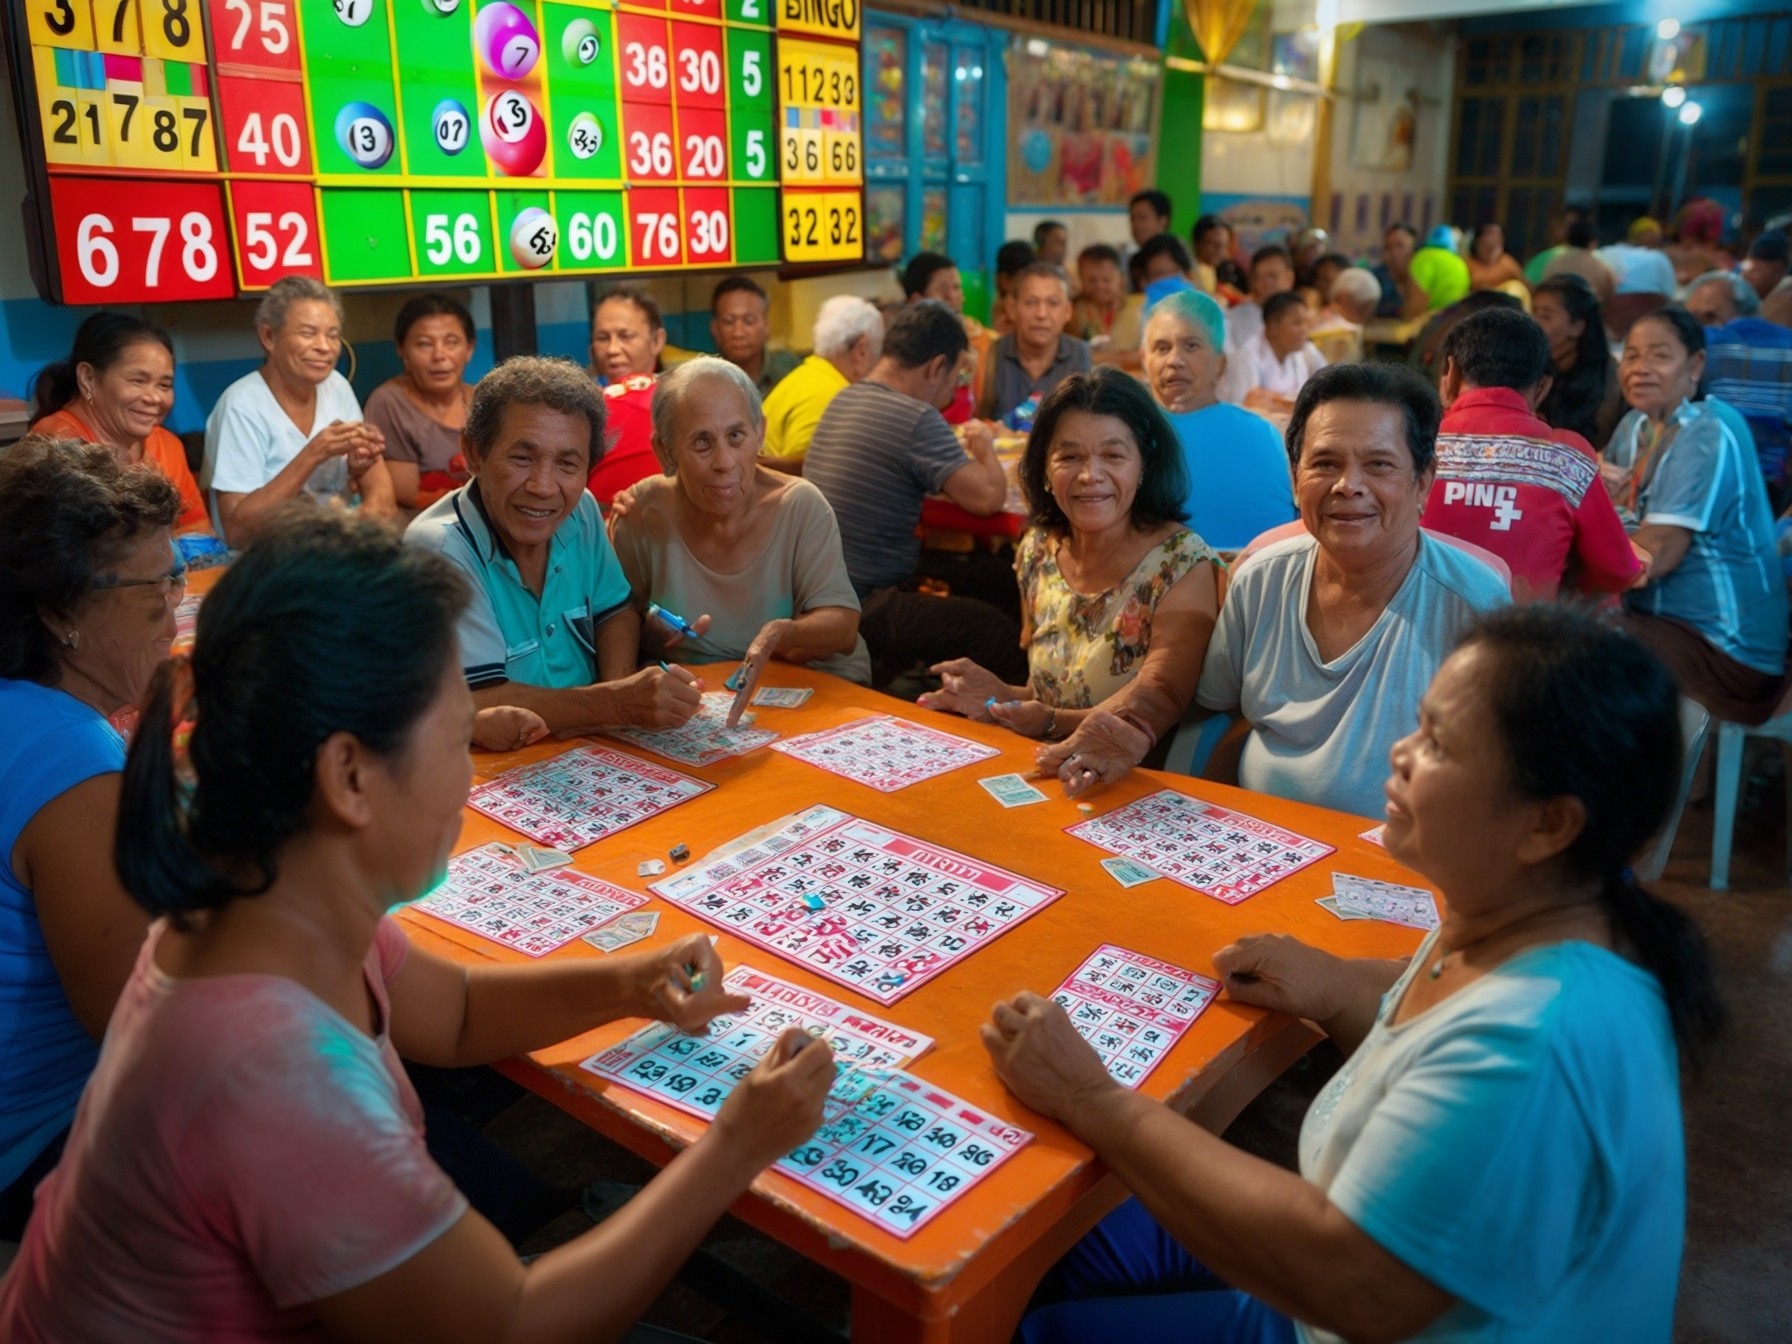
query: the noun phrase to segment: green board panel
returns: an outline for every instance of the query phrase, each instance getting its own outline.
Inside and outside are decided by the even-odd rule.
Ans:
[[[306,88],[312,115],[312,145],[316,172],[369,178],[401,176],[402,156],[396,144],[398,118],[386,0],[340,0],[344,11],[364,20],[358,23],[345,22],[332,0],[299,0]],[[338,123],[344,108],[352,104],[367,104],[384,122],[391,156],[375,169],[350,157],[338,133]]]
[[[769,109],[774,106],[776,73],[771,54],[771,36],[767,33],[728,28],[725,34],[730,107],[736,110],[747,107]]]
[[[396,42],[403,59],[399,82],[402,107],[400,128],[409,174],[413,177],[485,177],[490,173],[478,132],[480,97],[474,74],[471,6],[463,2],[446,14],[428,0],[396,0],[392,13]]]
[[[735,257],[736,265],[777,264],[780,260],[779,244],[778,193],[776,189],[739,188],[732,190]]]
[[[488,275],[497,270],[491,220],[490,194],[485,191],[412,191],[411,195],[411,225],[420,277]]]
[[[628,269],[627,218],[621,192],[577,192],[557,191],[555,195],[555,215],[561,233],[555,264],[556,269],[563,272],[581,272]]]
[[[513,225],[524,211],[534,208],[551,215],[549,194],[545,191],[500,191],[493,193],[497,206],[498,234],[495,248],[499,269],[508,275],[521,276],[541,273],[542,268],[528,268],[517,260],[512,247]],[[518,232],[518,238],[525,240],[535,232],[537,226],[531,224]],[[552,256],[557,259],[560,247],[556,244]]]
[[[776,181],[776,157],[778,143],[770,110],[737,110],[730,117],[731,154],[730,174],[733,180],[772,183]]]
[[[407,245],[403,191],[393,190],[367,190],[325,187],[320,194],[320,226],[324,240],[324,263],[329,284],[409,279],[413,274],[409,249]]]
[[[622,177],[620,121],[618,109],[611,15],[602,11],[546,3],[542,6],[544,55],[550,104],[548,135],[554,175],[559,180],[619,181]],[[586,58],[595,44],[595,55],[587,62]]]
[[[778,0],[725,0],[725,16],[729,22],[749,24],[762,27],[770,27],[774,20],[774,6]]]

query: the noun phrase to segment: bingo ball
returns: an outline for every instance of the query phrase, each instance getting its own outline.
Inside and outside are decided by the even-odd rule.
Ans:
[[[553,258],[558,242],[558,228],[553,218],[544,210],[538,207],[529,207],[520,212],[512,224],[509,233],[509,244],[512,257],[522,267],[533,270],[547,265]]]
[[[371,15],[375,0],[333,0],[333,8],[339,20],[348,26],[356,27],[363,26]]]
[[[580,160],[589,160],[603,147],[604,135],[602,124],[591,111],[583,111],[573,118],[568,130],[568,144],[573,155]]]
[[[515,90],[506,90],[487,99],[481,122],[481,138],[487,156],[507,176],[525,176],[531,174],[540,166],[546,152],[546,129],[540,114],[527,97]]]
[[[432,117],[433,136],[438,147],[444,154],[451,156],[458,155],[467,145],[471,130],[471,118],[466,108],[455,99],[443,99],[435,108]]]
[[[456,12],[460,5],[460,0],[422,0],[424,12],[446,17]]]
[[[561,47],[563,55],[568,64],[581,67],[589,66],[594,63],[601,51],[601,45],[596,25],[588,19],[577,19],[567,25],[562,35]]]
[[[392,155],[395,142],[391,123],[381,110],[370,103],[355,101],[343,106],[336,119],[335,132],[338,142],[349,157],[361,167],[374,171],[386,164]]]
[[[532,69],[540,53],[540,38],[534,25],[518,7],[501,1],[479,8],[474,27],[475,48],[494,73],[505,79],[520,79]]]

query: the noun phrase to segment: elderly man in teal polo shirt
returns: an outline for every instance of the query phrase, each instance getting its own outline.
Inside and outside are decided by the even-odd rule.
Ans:
[[[701,683],[685,669],[637,668],[642,623],[586,481],[604,442],[604,397],[586,373],[566,360],[518,357],[496,367],[476,387],[461,440],[474,479],[421,514],[407,529],[406,542],[436,550],[466,574],[474,593],[458,632],[463,670],[477,706],[513,705],[532,710],[554,731],[624,725],[666,728],[684,724],[700,707]]]

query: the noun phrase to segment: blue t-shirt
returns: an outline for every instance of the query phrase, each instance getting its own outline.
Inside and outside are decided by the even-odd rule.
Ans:
[[[21,885],[11,860],[22,832],[43,806],[90,778],[123,770],[124,741],[98,712],[64,692],[25,681],[0,679],[0,874],[0,1187],[9,1185],[72,1120],[80,1094],[97,1059],[98,1046],[75,1018],[43,937],[33,893]],[[110,847],[108,834],[95,840]]]
[[[1434,933],[1387,996],[1368,1036],[1316,1098],[1301,1129],[1300,1169],[1361,1231],[1458,1302],[1413,1339],[1424,1344],[1543,1344],[1583,1339],[1668,1344],[1685,1227],[1686,1176],[1675,1042],[1658,982],[1647,972],[1605,949],[1578,940],[1529,948],[1442,1002],[1394,1027],[1389,1020],[1417,969],[1436,956]],[[1333,1344],[1338,1336],[1302,1325],[1304,1344]]]
[[[1176,430],[1189,476],[1190,494],[1184,502],[1191,530],[1218,551],[1242,550],[1256,535],[1291,522],[1296,516],[1289,461],[1280,435],[1266,419],[1238,406],[1217,402],[1199,410],[1166,416]]]

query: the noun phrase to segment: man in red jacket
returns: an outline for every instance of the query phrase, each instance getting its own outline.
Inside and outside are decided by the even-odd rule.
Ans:
[[[1577,588],[1597,592],[1617,592],[1645,581],[1648,556],[1633,546],[1600,479],[1596,454],[1579,434],[1550,427],[1535,412],[1550,388],[1548,339],[1535,321],[1515,309],[1489,309],[1460,322],[1447,338],[1440,393],[1447,409],[1438,440],[1436,477],[1424,513],[1424,527],[1465,539],[1496,553],[1510,565],[1515,601],[1553,601],[1565,579]]]

